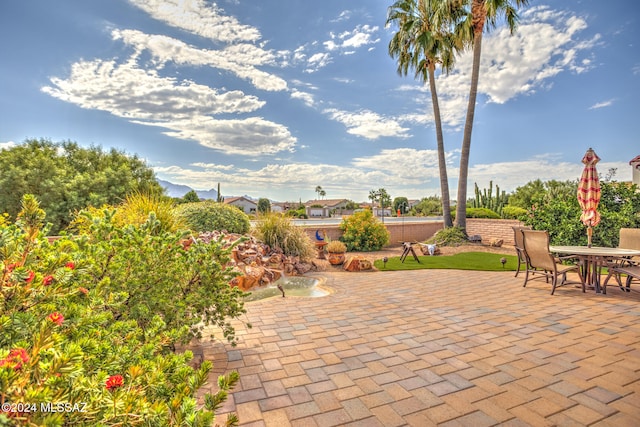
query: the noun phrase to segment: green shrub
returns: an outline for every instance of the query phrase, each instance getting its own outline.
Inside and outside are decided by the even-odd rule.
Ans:
[[[125,425],[212,425],[215,412],[238,379],[237,372],[219,378],[220,393],[206,395],[204,407],[196,405],[196,392],[205,384],[212,365],[208,360],[195,370],[187,364],[193,354],[172,352],[175,344],[190,339],[197,321],[225,327],[229,320],[243,313],[241,293],[227,284],[228,275],[219,262],[226,254],[219,245],[193,244],[187,252],[179,245],[181,236],[167,233],[149,234],[148,229],[157,229],[158,223],[121,227],[115,224],[112,212],[90,220],[89,234],[71,239],[64,236],[50,245],[42,232],[44,214],[34,197],[24,196],[22,210],[15,224],[0,224],[0,400],[4,403],[27,403],[36,405],[37,411],[18,413],[0,413],[0,425],[77,425],[90,426]],[[40,411],[43,404],[65,402],[72,411],[56,412]]]
[[[344,219],[340,224],[340,229],[344,231],[340,240],[347,246],[347,250],[352,251],[374,251],[379,250],[389,242],[390,235],[384,224],[375,218],[370,210],[364,210],[355,213]]]
[[[435,235],[428,239],[426,242],[432,244],[436,244],[439,246],[458,246],[467,243],[468,241],[467,237],[464,230],[459,227],[450,227],[438,231]]]
[[[525,209],[519,207],[507,205],[503,207],[502,212],[502,218],[507,219],[522,219],[526,217],[529,212]]]
[[[467,218],[481,218],[498,219],[501,217],[497,213],[487,208],[469,208],[466,210]]]
[[[225,230],[230,233],[246,234],[250,229],[249,217],[239,209],[235,207],[212,201],[204,201],[197,203],[188,203],[177,206],[176,211],[177,215],[185,221],[187,227],[196,232],[201,232],[218,230],[219,231]]]
[[[598,208],[601,218],[600,223],[593,228],[592,245],[614,247],[618,245],[620,228],[626,227],[635,228],[640,227],[640,193],[637,186],[624,183],[602,181],[601,186],[601,198]],[[524,223],[538,230],[549,230],[551,245],[587,245],[587,228],[580,220],[581,210],[576,197],[547,197],[535,200]]]
[[[286,255],[298,256],[303,260],[310,260],[315,254],[315,246],[303,228],[298,227],[293,224],[288,216],[277,213],[267,213],[269,214],[259,216],[257,223],[252,230],[252,234],[260,241],[268,245],[272,248],[281,250]]]

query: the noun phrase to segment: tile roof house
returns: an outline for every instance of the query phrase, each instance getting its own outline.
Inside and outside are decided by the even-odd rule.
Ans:
[[[347,199],[322,199],[318,200],[310,200],[305,203],[306,213],[309,218],[321,218],[330,217],[332,212],[342,212],[345,208],[349,200]]]
[[[228,197],[224,198],[224,203],[238,207],[242,210],[247,214],[255,214],[257,210],[257,203],[247,198],[240,196],[242,197]]]
[[[633,167],[632,174],[632,183],[636,184],[636,185],[640,186],[640,154],[633,159],[628,163]]]

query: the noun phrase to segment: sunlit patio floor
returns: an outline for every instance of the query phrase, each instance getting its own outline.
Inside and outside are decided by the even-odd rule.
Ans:
[[[237,323],[240,340],[236,348],[223,344],[203,344],[198,351],[216,364],[210,386],[214,391],[217,374],[236,369],[242,377],[221,413],[235,411],[244,426],[432,426],[555,425],[640,426],[640,293],[625,293],[611,285],[606,296],[572,286],[559,287],[553,297],[545,281],[535,280],[523,288],[523,275],[514,279],[513,272],[487,272],[439,270],[422,271],[353,273],[333,271],[322,273],[335,293],[321,298],[275,298],[248,304],[247,320],[254,326],[250,330]],[[216,421],[222,425],[225,415],[218,415]]]

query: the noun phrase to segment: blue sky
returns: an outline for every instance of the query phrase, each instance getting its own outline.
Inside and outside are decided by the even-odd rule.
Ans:
[[[430,94],[413,76],[399,77],[387,50],[393,28],[385,28],[387,8],[393,2],[376,0],[322,1],[266,0],[257,1],[139,0],[25,0],[0,2],[0,147],[9,147],[32,137],[75,141],[84,146],[114,147],[145,159],[160,179],[201,189],[215,188],[219,181],[223,195],[247,195],[283,201],[314,198],[317,184],[326,191],[326,197],[366,201],[370,189],[385,188],[392,197],[420,198],[440,193]],[[471,147],[469,186],[487,187],[490,180],[509,192],[533,179],[578,179],[582,166],[580,159],[590,146],[600,155],[599,172],[617,167],[617,180],[631,180],[630,160],[640,154],[638,102],[640,95],[640,6],[631,1],[609,3],[596,0],[570,1],[551,0],[532,3],[522,11],[519,29],[513,37],[501,26],[484,37],[479,93]],[[452,198],[456,196],[459,156],[469,85],[470,53],[458,57],[455,71],[437,79],[445,127],[445,141]]]

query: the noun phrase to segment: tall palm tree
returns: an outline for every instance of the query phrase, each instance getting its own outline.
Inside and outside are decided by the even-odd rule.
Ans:
[[[499,18],[504,18],[512,34],[516,31],[518,19],[517,8],[528,5],[528,0],[451,0],[452,2],[463,5],[467,10],[466,16],[458,22],[456,32],[458,40],[472,46],[473,58],[470,90],[461,150],[457,200],[456,225],[466,230],[466,208],[468,169],[471,140],[478,86],[483,31],[495,28]]]
[[[388,49],[390,57],[397,58],[398,65],[397,72],[401,75],[406,76],[410,68],[415,72],[415,78],[420,80],[425,84],[429,82],[436,132],[438,159],[444,223],[444,228],[453,226],[451,215],[450,198],[441,117],[436,87],[435,76],[436,67],[440,65],[443,71],[447,72],[453,67],[455,46],[454,39],[448,29],[447,23],[455,19],[454,13],[456,8],[452,7],[442,0],[397,0],[388,10],[387,25],[394,24],[398,29],[391,39]]]

